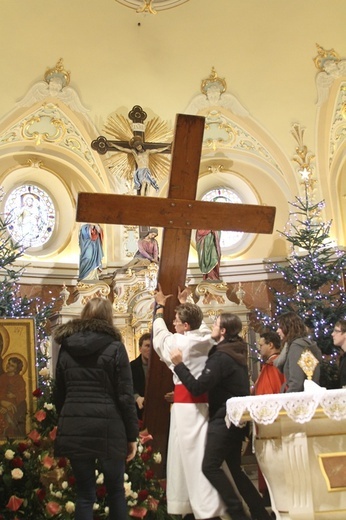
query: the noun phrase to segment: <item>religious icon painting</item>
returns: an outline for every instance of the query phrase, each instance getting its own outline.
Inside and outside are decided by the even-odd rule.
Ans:
[[[49,241],[53,233],[56,221],[56,213],[54,204],[48,193],[36,185],[30,184],[25,184],[11,191],[5,203],[5,216],[8,230],[13,240],[25,248],[36,248],[44,245]]]
[[[0,320],[0,442],[5,442],[8,438],[15,439],[24,439],[31,430],[31,422],[34,410],[33,393],[37,386],[35,346],[35,323],[33,318],[23,318],[17,319],[5,318]]]

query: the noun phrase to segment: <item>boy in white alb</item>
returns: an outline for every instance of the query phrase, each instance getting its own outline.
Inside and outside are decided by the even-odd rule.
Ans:
[[[160,358],[172,370],[175,387],[174,392],[174,402],[171,409],[170,427],[167,458],[167,494],[168,514],[185,515],[192,513],[196,519],[208,520],[217,517],[225,512],[225,506],[218,493],[202,473],[202,461],[204,456],[205,444],[208,422],[208,400],[206,394],[195,398],[180,381],[173,371],[174,367],[170,359],[170,352],[177,347],[183,352],[184,361],[195,377],[199,376],[204,368],[208,353],[214,343],[209,327],[203,321],[203,313],[197,305],[190,303],[182,303],[177,307],[174,323],[176,334],[171,333],[167,328],[163,316],[165,302],[168,297],[163,294],[160,287],[155,296],[156,304],[156,309],[153,327],[153,346]],[[178,296],[179,302],[186,301],[187,295],[187,290],[179,291]]]

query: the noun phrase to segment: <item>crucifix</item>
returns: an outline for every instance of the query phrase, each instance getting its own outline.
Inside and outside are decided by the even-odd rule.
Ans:
[[[157,192],[159,187],[151,170],[150,165],[150,155],[156,153],[170,153],[171,149],[171,143],[150,142],[146,142],[145,137],[145,122],[147,115],[145,111],[139,105],[135,105],[127,115],[132,122],[131,128],[134,136],[127,141],[115,140],[107,140],[104,136],[100,136],[91,143],[92,148],[102,155],[110,151],[131,154],[136,165],[136,169],[134,173],[134,184],[137,191],[137,195],[141,195],[142,186],[144,186],[144,195],[146,195],[150,184]],[[119,129],[113,118],[110,118],[108,124],[105,126],[105,130],[114,135],[119,133]]]
[[[173,321],[177,304],[177,286],[185,287],[188,258],[192,229],[207,229],[241,231],[249,233],[272,233],[276,208],[269,206],[238,204],[228,204],[195,200],[196,195],[205,120],[204,117],[178,114],[176,119],[175,136],[173,144],[170,181],[167,198],[90,193],[79,193],[78,198],[76,220],[80,222],[96,222],[110,224],[135,225],[139,224],[164,228],[161,250],[161,257],[158,275],[158,280],[165,294],[173,294],[172,298],[168,299],[165,309],[165,320],[169,328],[173,331]],[[164,394],[172,390],[172,374],[156,353],[152,350],[150,361],[147,386],[145,398],[146,406],[144,419],[145,425],[153,436],[155,449],[160,449],[165,461],[169,419],[169,405],[164,399]]]

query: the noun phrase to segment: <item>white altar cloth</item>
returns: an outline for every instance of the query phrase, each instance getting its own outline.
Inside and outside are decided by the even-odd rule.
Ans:
[[[227,400],[227,415],[226,420],[229,426],[230,422],[238,426],[242,424],[242,415],[248,412],[252,420],[259,424],[272,424],[277,418],[282,410],[286,412],[288,417],[295,422],[303,424],[310,421],[318,408],[321,408],[325,415],[331,419],[339,421],[346,418],[346,389],[328,390],[317,386],[318,390],[313,392],[308,391],[282,394],[270,394],[254,396],[237,397]]]

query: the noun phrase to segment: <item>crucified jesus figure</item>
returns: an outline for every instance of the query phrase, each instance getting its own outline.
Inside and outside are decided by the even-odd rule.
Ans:
[[[162,152],[164,150],[168,149],[172,145],[168,144],[165,146],[158,146],[157,148],[145,149],[142,138],[136,135],[130,140],[128,148],[115,144],[114,147],[118,150],[123,152],[132,154],[136,163],[136,169],[134,173],[134,184],[138,195],[141,195],[142,189],[144,187],[144,197],[147,193],[150,184],[158,192],[159,187],[154,177],[152,176],[149,165],[150,154]]]

